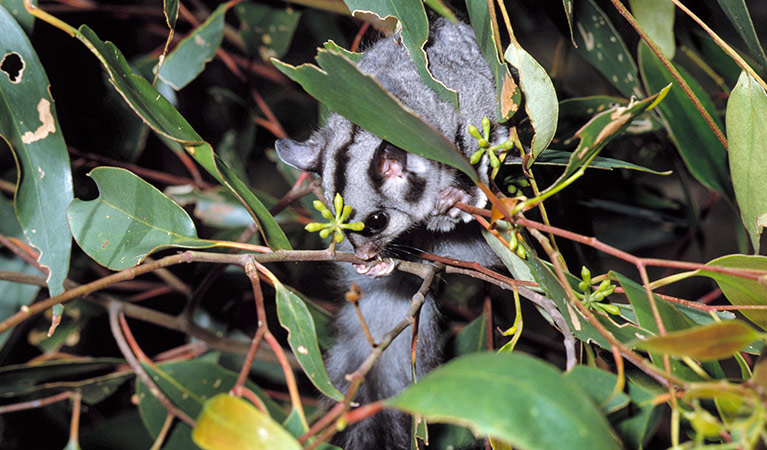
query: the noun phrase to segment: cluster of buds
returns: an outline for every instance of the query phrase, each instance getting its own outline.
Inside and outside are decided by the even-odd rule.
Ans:
[[[512,140],[507,140],[497,145],[491,146],[489,141],[490,137],[490,121],[486,116],[481,121],[482,129],[482,135],[474,125],[469,125],[468,130],[471,135],[476,139],[480,148],[470,156],[469,160],[471,164],[477,164],[485,152],[487,153],[491,167],[494,169],[498,169],[502,160],[505,156],[501,156],[501,160],[497,155],[504,155],[514,145]]]
[[[328,222],[324,223],[313,222],[306,225],[305,229],[310,232],[318,232],[322,238],[326,238],[333,232],[333,242],[339,243],[344,239],[343,230],[346,229],[354,231],[361,231],[364,227],[364,223],[358,222],[347,224],[343,222],[348,218],[352,211],[352,207],[348,205],[343,205],[343,200],[340,194],[336,193],[334,200],[335,215],[319,200],[314,200],[313,205]]]
[[[576,296],[581,299],[585,306],[591,310],[604,312],[609,314],[616,315],[620,315],[620,309],[615,305],[603,302],[606,297],[614,292],[615,286],[608,280],[603,280],[597,288],[598,289],[592,291],[591,284],[591,274],[588,268],[583,266],[581,272],[582,281],[579,282],[578,287],[583,293],[575,292]]]

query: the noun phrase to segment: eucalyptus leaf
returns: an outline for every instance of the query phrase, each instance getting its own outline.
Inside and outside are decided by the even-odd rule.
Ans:
[[[3,31],[0,40],[0,134],[14,153],[19,172],[14,200],[15,213],[26,239],[39,253],[38,262],[49,270],[47,284],[51,297],[64,291],[63,283],[69,271],[71,244],[71,238],[66,231],[66,209],[73,197],[72,177],[67,149],[57,117],[55,102],[50,93],[50,83],[33,47],[21,27],[5,8],[0,7],[0,27]]]
[[[276,291],[276,299],[277,311],[280,323],[288,332],[288,342],[304,372],[312,382],[322,393],[331,398],[340,401],[345,397],[334,387],[329,378],[323,362],[318,343],[317,334],[313,318],[303,300],[279,282],[274,282],[274,287]]]
[[[674,58],[676,48],[675,37],[673,32],[675,11],[675,7],[672,2],[665,0],[630,0],[629,2],[633,15],[648,35],[651,40],[659,47],[664,56],[670,60]]]
[[[319,49],[316,57],[319,67],[307,63],[296,67],[274,59],[272,61],[279,70],[293,80],[299,83],[308,93],[333,110],[359,126],[398,147],[421,156],[442,162],[461,170],[474,180],[479,181],[478,175],[466,158],[439,132],[401,104],[398,100],[386,91],[374,78],[359,71],[352,61],[342,54],[331,50]]]
[[[696,179],[709,188],[731,199],[734,197],[727,164],[727,152],[723,145],[684,91],[673,78],[670,73],[646,44],[641,43],[639,49],[639,60],[643,79],[649,91],[656,91],[670,83],[672,86],[665,99],[658,108],[665,120],[672,138],[687,167]],[[716,122],[716,109],[704,91],[692,77],[678,67],[677,68],[696,96]],[[720,129],[722,124],[716,124]]]
[[[455,91],[448,88],[441,82],[433,77],[428,68],[428,61],[424,46],[428,38],[428,21],[422,0],[344,0],[353,15],[358,11],[367,13],[371,12],[383,19],[391,16],[397,18],[399,22],[400,34],[402,41],[415,65],[425,85],[437,93],[438,97],[458,110],[458,97]]]
[[[70,229],[81,248],[98,263],[115,270],[121,270],[139,264],[148,255],[161,249],[170,247],[193,248],[207,248],[215,246],[214,242],[198,239],[193,221],[183,209],[155,188],[125,169],[109,167],[98,167],[89,174],[99,187],[100,195],[97,199],[86,201],[75,199],[70,206],[68,213]]]
[[[523,354],[497,354],[479,353],[457,358],[432,372],[397,396],[387,401],[388,405],[413,413],[424,415],[430,421],[466,425],[478,434],[488,436],[519,448],[536,449],[559,448],[564,441],[571,449],[616,449],[621,447],[602,413],[581,388],[563,376],[553,366]]]
[[[641,340],[636,343],[636,348],[679,356],[687,356],[704,361],[711,361],[726,358],[731,356],[756,340],[761,336],[749,326],[740,321],[734,320],[726,322],[715,323],[674,332]]]
[[[639,79],[637,67],[621,36],[617,31],[607,15],[599,8],[594,0],[583,0],[574,2],[574,19],[575,42],[579,53],[626,97],[643,97],[644,94],[639,84]],[[659,89],[652,89],[649,91],[654,92]]]
[[[734,305],[767,305],[767,287],[758,281],[732,275],[704,270],[696,272],[700,275],[714,279],[729,302]],[[762,271],[767,271],[767,256],[728,255],[710,261],[705,265],[730,268],[747,269]],[[767,331],[767,310],[758,310],[744,309],[740,311],[744,316],[763,329]]]
[[[257,56],[266,61],[273,57],[281,58],[285,55],[291,43],[301,17],[301,12],[290,7],[282,8],[276,8],[266,5],[248,1],[240,3],[234,8],[240,22],[240,34],[247,50],[250,55]]]
[[[754,28],[754,25],[744,0],[717,0],[720,6],[745,43],[752,57],[757,61],[763,76],[767,68],[767,57],[761,45],[760,40]]]
[[[204,403],[201,414],[197,419],[192,435],[196,444],[207,450],[221,450],[302,449],[298,441],[270,417],[245,400],[224,394],[219,394]]]
[[[726,117],[729,152],[729,162],[735,196],[739,207],[742,221],[749,235],[755,253],[759,253],[760,245],[760,237],[767,222],[767,178],[764,164],[767,160],[767,129],[764,125],[767,121],[767,95],[762,87],[747,72],[743,71],[728,100]]]
[[[185,37],[166,58],[159,72],[159,78],[176,90],[180,90],[197,77],[204,69],[206,64],[213,59],[221,44],[224,30],[224,15],[231,6],[231,2],[220,4],[213,13],[199,26]]]
[[[530,145],[532,154],[527,166],[532,164],[551,142],[556,132],[559,106],[555,89],[548,75],[540,64],[523,48],[512,42],[504,53],[504,58],[518,71],[520,88],[525,97],[525,109],[535,133]]]

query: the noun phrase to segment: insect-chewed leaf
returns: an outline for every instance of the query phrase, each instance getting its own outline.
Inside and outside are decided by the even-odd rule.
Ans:
[[[525,108],[535,133],[531,143],[532,157],[527,165],[532,164],[537,157],[546,149],[555,135],[557,123],[559,106],[555,89],[548,75],[540,64],[528,53],[524,49],[512,42],[505,52],[504,57],[509,63],[517,69],[520,81],[520,88],[525,97]]]
[[[302,447],[295,438],[270,417],[242,399],[223,394],[219,394],[205,402],[202,412],[198,418],[192,434],[195,443],[206,450],[225,450],[296,449],[300,450]]]
[[[279,282],[274,282],[278,317],[282,326],[289,332],[288,339],[289,344],[302,368],[312,382],[322,393],[331,398],[339,401],[343,399],[343,395],[332,384],[322,361],[322,357],[319,348],[316,330],[313,318],[303,300]]]
[[[477,353],[458,358],[435,370],[397,396],[389,400],[386,404],[411,413],[421,414],[432,422],[445,422],[468,426],[477,434],[489,436],[521,448],[538,449],[560,448],[566,442],[569,449],[618,449],[620,445],[603,414],[592,402],[586,393],[551,366],[526,355]]]
[[[767,173],[764,164],[767,159],[767,129],[764,125],[767,121],[767,95],[762,87],[747,72],[743,71],[727,103],[726,121],[729,155],[729,164],[736,198],[740,211],[742,221],[750,237],[754,249],[757,254],[760,247],[760,236],[767,223]]]
[[[71,231],[81,248],[98,263],[114,270],[121,270],[138,264],[149,254],[160,249],[169,247],[198,248],[212,247],[216,243],[197,238],[194,223],[183,209],[155,188],[125,169],[109,167],[99,167],[89,173],[99,187],[100,195],[97,199],[86,201],[75,199],[69,207],[68,216]]]
[[[605,146],[609,142],[629,126],[634,118],[651,109],[664,99],[669,90],[670,86],[666,86],[657,93],[645,99],[623,106],[617,105],[596,115],[575,134],[580,140],[578,147],[572,153],[565,171],[547,190],[555,189],[572,175],[588,166]]]
[[[736,275],[707,271],[703,269],[697,274],[709,277],[715,280],[729,302],[735,305],[767,305],[767,287],[758,281],[736,276]],[[767,271],[767,256],[728,255],[713,260],[705,265],[712,266],[717,266],[730,268],[749,269],[763,271]],[[747,318],[763,329],[767,330],[767,311],[745,309],[740,312]]]
[[[743,322],[735,320],[726,322],[722,322],[669,333],[665,335],[653,337],[636,342],[636,348],[679,356],[686,356],[705,361],[710,361],[729,357],[743,348],[761,337],[761,335]]]
[[[275,59],[272,60],[278,70],[300,84],[308,93],[333,110],[359,126],[396,146],[413,153],[445,163],[460,170],[477,182],[479,179],[477,173],[465,157],[444,136],[414,113],[403,106],[400,101],[387,92],[374,78],[361,72],[347,57],[336,51],[320,49],[316,57],[320,67],[308,64],[295,67]]]
[[[421,0],[344,0],[350,11],[372,12],[382,19],[389,16],[397,18],[401,27],[401,34],[402,40],[425,85],[436,92],[440,99],[451,104],[458,109],[458,97],[455,91],[448,88],[442,83],[434,78],[428,68],[427,55],[423,48],[428,38],[428,19]]]
[[[71,238],[66,232],[66,209],[73,197],[72,175],[66,146],[57,117],[55,103],[50,93],[50,83],[33,47],[24,32],[8,11],[0,5],[0,27],[2,34],[0,52],[0,134],[15,154],[21,176],[14,199],[15,214],[26,238],[39,252],[39,263],[49,269],[48,285],[51,296],[64,292],[62,284],[69,270],[71,247]],[[20,10],[24,12],[24,6],[19,4]]]

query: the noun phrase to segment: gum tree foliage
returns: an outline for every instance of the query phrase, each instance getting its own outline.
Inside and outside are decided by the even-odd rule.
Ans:
[[[761,353],[767,324],[763,228],[767,222],[767,154],[764,37],[767,9],[757,2],[721,0],[687,9],[668,1],[482,2],[401,1],[195,2],[47,2],[37,6],[17,0],[0,0],[0,275],[0,440],[10,448],[149,448],[293,448],[322,446],[338,426],[393,407],[421,416],[413,438],[435,449],[489,443],[495,448],[639,448],[659,445],[751,447],[765,440],[765,369]],[[331,109],[410,150],[457,167],[476,179],[470,163],[355,68],[354,61],[370,40],[398,31],[418,65],[429,16],[469,20],[497,80],[497,118],[513,129],[510,142],[491,147],[484,126],[477,124],[478,151],[494,153],[492,208],[477,216],[509,273],[497,274],[448,261],[436,274],[433,264],[400,264],[423,276],[439,296],[446,323],[445,352],[450,361],[399,395],[374,405],[354,405],[328,381],[320,354],[332,343],[330,317],[344,297],[317,288],[331,261],[355,261],[303,227],[337,238],[345,217],[314,203],[319,193],[311,178],[277,161],[273,148],[275,137],[306,138]],[[422,66],[419,71],[447,102],[451,100]],[[337,402],[330,411],[318,407],[319,392]],[[526,153],[523,166],[509,163],[509,154]],[[364,383],[364,366],[352,378]]]

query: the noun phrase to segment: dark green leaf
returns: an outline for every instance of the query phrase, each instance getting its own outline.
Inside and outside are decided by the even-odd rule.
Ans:
[[[546,149],[555,135],[557,123],[559,106],[555,89],[548,75],[540,64],[526,51],[521,47],[512,42],[504,53],[504,59],[518,70],[520,88],[525,97],[525,110],[535,133],[530,145],[532,154],[528,167]]]
[[[198,418],[192,433],[195,443],[204,449],[219,450],[300,449],[303,447],[289,433],[270,417],[245,400],[225,394],[218,394],[204,403],[202,411]]]
[[[40,398],[59,392],[67,390],[80,389],[84,396],[84,400],[90,404],[96,403],[115,390],[118,386],[133,374],[115,372],[123,361],[110,358],[85,358],[78,360],[44,362],[36,364],[28,364],[10,365],[0,368],[0,397],[6,402],[11,399],[17,401]]]
[[[260,225],[260,229],[270,247],[278,249],[290,249],[290,243],[274,219],[254,194],[238,179],[229,171],[218,166],[212,147],[202,139],[166,98],[161,95],[146,79],[134,73],[118,48],[110,42],[102,42],[94,32],[86,26],[82,26],[74,35],[84,43],[101,62],[109,75],[110,81],[131,107],[155,132],[178,143],[204,168],[221,183],[233,192],[247,207],[255,222]]]
[[[454,343],[455,355],[459,356],[472,353],[482,352],[488,349],[487,342],[487,319],[484,313],[471,322],[456,335]]]
[[[24,5],[25,0],[0,0],[0,7],[4,7],[7,11],[11,13],[18,23],[23,27],[27,34],[31,34],[34,24],[35,17],[28,13]],[[35,6],[38,4],[38,0],[27,0],[27,2]]]
[[[456,93],[448,88],[438,80],[434,79],[428,68],[427,56],[423,48],[428,38],[428,21],[422,1],[415,0],[344,0],[354,16],[355,11],[371,12],[383,19],[389,16],[397,18],[401,27],[401,38],[425,85],[437,93],[438,97],[445,102],[452,104],[454,108],[458,109],[458,98]]]
[[[523,354],[497,354],[479,353],[458,358],[437,369],[386,403],[412,413],[423,414],[428,420],[466,425],[478,434],[492,437],[520,448],[533,449],[560,448],[564,441],[570,449],[602,449],[621,448],[619,443],[601,412],[581,389],[558,372],[554,367]]]
[[[742,322],[736,320],[723,322],[672,332],[662,336],[651,337],[637,342],[636,348],[679,356],[687,356],[704,361],[711,361],[730,357],[754,341],[760,338],[759,334],[750,327]]]
[[[303,370],[312,382],[322,393],[331,398],[339,401],[343,400],[343,395],[334,387],[329,378],[324,365],[318,344],[317,335],[313,319],[307,307],[301,299],[279,282],[274,282],[274,287],[276,291],[276,302],[278,316],[281,324],[288,332],[288,342]]]
[[[320,67],[308,64],[295,67],[277,60],[272,60],[276,67],[286,75],[303,86],[306,91],[333,110],[354,123],[398,147],[425,157],[446,163],[464,172],[474,180],[478,180],[478,175],[466,158],[439,132],[405,107],[370,76],[362,73],[351,61],[341,54],[320,48],[316,57]]]
[[[175,29],[178,15],[179,0],[163,0],[163,10],[169,29]]]
[[[752,57],[756,59],[761,69],[763,75],[767,69],[767,58],[757,35],[751,18],[744,0],[717,0],[720,6],[727,16],[746,44]]]
[[[762,87],[747,72],[743,71],[736,86],[733,90],[728,101],[726,117],[729,152],[729,163],[735,194],[740,211],[741,219],[750,237],[754,252],[758,254],[760,247],[760,236],[767,222],[767,178],[764,164],[767,160],[767,129],[764,125],[767,121],[767,95]]]
[[[115,270],[121,270],[138,264],[150,254],[161,249],[170,247],[193,248],[207,248],[215,246],[214,242],[199,239],[192,221],[186,211],[149,184],[125,169],[108,167],[98,167],[89,173],[99,188],[100,196],[92,201],[73,200],[68,212],[70,229],[81,248],[98,263]]]
[[[729,302],[735,305],[767,305],[767,287],[758,281],[744,278],[733,275],[700,270],[699,274],[714,279],[717,283]],[[763,256],[729,255],[711,261],[706,265],[733,268],[767,271],[767,257]],[[755,310],[745,309],[740,311],[744,316],[763,329],[767,330],[767,310]]]
[[[596,156],[587,167],[591,169],[601,169],[605,170],[626,169],[650,173],[657,175],[670,175],[672,171],[661,172],[631,163],[611,158],[606,157]],[[539,165],[566,166],[568,165],[573,156],[573,152],[547,149],[539,158],[535,163]],[[519,164],[519,161],[513,161],[508,164]]]
[[[72,178],[67,150],[56,113],[55,103],[50,94],[50,84],[35,51],[24,32],[5,8],[0,7],[0,27],[2,34],[0,41],[0,134],[15,154],[19,173],[19,181],[14,201],[17,217],[26,238],[31,245],[39,251],[38,263],[50,270],[47,282],[51,297],[64,291],[62,284],[69,270],[71,238],[66,231],[66,208],[73,197]]]
[[[206,64],[214,58],[223,38],[224,24],[224,16],[231,5],[230,3],[223,3],[199,26],[180,42],[172,52],[166,58],[160,70],[159,78],[176,90],[180,90],[193,80],[203,71]]]
[[[246,50],[250,55],[257,56],[266,61],[273,57],[280,58],[286,53],[291,43],[300,18],[302,13],[289,7],[283,9],[273,8],[266,5],[249,2],[243,2],[234,7],[240,22],[240,35],[245,44]]]
[[[730,198],[734,196],[727,166],[727,151],[689,98],[661,62],[643,42],[639,49],[639,62],[644,81],[649,91],[656,91],[670,83],[672,87],[658,109],[666,121],[670,133],[686,165],[695,178],[706,186]],[[682,76],[708,112],[716,120],[716,110],[705,92],[693,78],[677,67]],[[717,123],[721,130],[721,125]]]
[[[593,0],[574,1],[575,40],[578,52],[591,64],[627,98],[644,96],[639,84],[637,67],[622,38],[609,19]],[[650,89],[650,92],[657,92],[660,88]]]

